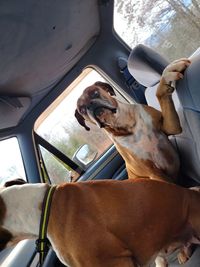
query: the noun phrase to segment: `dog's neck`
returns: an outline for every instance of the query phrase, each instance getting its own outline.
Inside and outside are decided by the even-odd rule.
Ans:
[[[112,141],[115,141],[115,137],[118,136],[126,136],[132,134],[136,120],[135,111],[138,105],[136,104],[129,104],[118,101],[118,105],[117,110],[115,116],[115,118],[111,121],[108,124],[105,128],[105,130],[108,134]]]
[[[3,218],[0,218],[1,223],[2,222],[1,226],[10,232],[14,237],[23,236],[38,236],[43,199],[48,185],[42,184],[27,184],[25,185],[19,185],[13,186],[0,190],[1,205],[4,205],[3,209],[5,209],[5,213]]]

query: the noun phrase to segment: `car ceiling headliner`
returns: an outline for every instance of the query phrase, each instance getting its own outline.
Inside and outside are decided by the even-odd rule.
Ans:
[[[16,126],[24,115],[30,108],[34,98],[38,99],[53,88],[56,83],[71,69],[94,42],[99,32],[100,28],[98,8],[98,0],[92,0],[22,0],[18,1],[14,0],[2,0],[0,3],[0,103],[0,129]]]

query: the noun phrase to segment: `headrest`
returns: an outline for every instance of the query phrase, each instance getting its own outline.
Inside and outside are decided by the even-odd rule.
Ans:
[[[165,68],[169,63],[166,59],[152,49],[144,45],[140,44],[139,43],[132,51],[128,59],[128,69],[132,76],[141,84],[146,87],[151,87],[158,83],[160,80],[162,73]]]
[[[200,49],[198,54],[197,52],[192,58],[190,57],[192,64],[185,70],[183,79],[180,79],[180,80],[176,82],[176,90],[179,98],[182,105],[185,109],[189,109],[195,111],[199,113],[200,111],[200,95],[199,91],[200,77]]]

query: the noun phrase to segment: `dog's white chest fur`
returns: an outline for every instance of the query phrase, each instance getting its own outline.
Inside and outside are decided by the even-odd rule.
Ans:
[[[30,187],[26,185],[12,186],[1,191],[1,196],[6,206],[6,215],[3,221],[3,227],[10,231],[14,236],[20,234],[18,233],[33,235],[37,236],[39,232],[39,227],[41,212],[41,207],[46,189],[46,184],[35,184]]]
[[[155,167],[159,169],[167,169],[171,168],[168,159],[165,154],[166,149],[173,158],[176,153],[168,139],[166,135],[154,128],[151,116],[145,111],[142,105],[135,105],[135,124],[132,135],[122,136],[118,136],[113,138],[116,143],[127,149],[138,159],[145,160],[149,160],[154,163]]]

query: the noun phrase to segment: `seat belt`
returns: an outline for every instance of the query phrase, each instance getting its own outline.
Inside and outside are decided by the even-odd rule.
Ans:
[[[137,82],[134,78],[130,73],[127,66],[127,59],[123,58],[124,57],[119,57],[118,60],[118,64],[120,71],[124,77],[125,83],[128,89],[130,89],[130,92],[129,92],[136,102],[143,104],[147,104],[144,92],[145,92],[146,87],[145,87]]]

